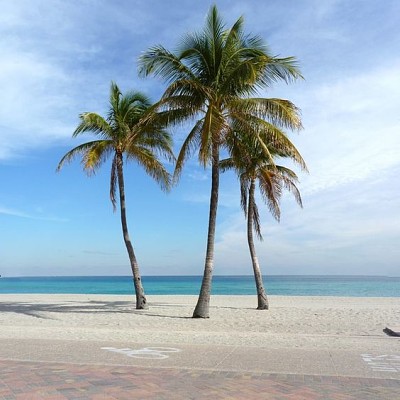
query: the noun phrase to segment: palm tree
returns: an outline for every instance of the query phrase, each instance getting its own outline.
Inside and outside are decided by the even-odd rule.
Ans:
[[[269,306],[256,251],[253,238],[253,230],[261,241],[263,240],[258,209],[255,197],[255,191],[257,181],[262,199],[276,220],[280,221],[280,209],[279,204],[283,189],[289,190],[294,196],[298,203],[302,208],[302,202],[299,190],[296,185],[298,181],[297,175],[291,169],[271,163],[270,157],[266,156],[265,152],[259,141],[250,135],[242,134],[235,136],[231,136],[228,143],[230,150],[231,157],[220,162],[220,167],[223,172],[229,169],[236,170],[240,183],[241,197],[241,206],[247,219],[247,236],[257,293],[258,304],[257,309],[266,310]],[[291,157],[291,147],[287,147],[286,151],[279,151],[271,147],[268,153],[281,157]],[[296,157],[295,161],[306,171],[306,166],[303,159]]]
[[[175,53],[169,51],[160,45],[151,48],[140,57],[139,64],[139,73],[144,76],[153,75],[162,77],[169,85],[158,104],[159,110],[167,123],[180,123],[189,119],[194,121],[194,125],[184,142],[178,156],[175,171],[175,178],[179,178],[185,161],[197,148],[200,163],[205,167],[211,164],[211,189],[207,245],[203,278],[199,298],[192,317],[208,318],[214,258],[214,247],[219,185],[219,165],[220,151],[225,145],[226,137],[231,133],[233,124],[241,125],[244,130],[249,130],[256,125],[262,125],[261,130],[268,130],[270,139],[277,143],[281,141],[280,133],[267,128],[269,124],[262,119],[266,115],[271,115],[277,120],[284,120],[289,128],[298,128],[301,120],[288,102],[258,98],[248,98],[262,88],[266,88],[275,81],[282,80],[288,82],[301,77],[293,57],[281,58],[271,56],[266,46],[258,36],[245,35],[243,31],[243,17],[239,18],[230,29],[226,29],[215,5],[209,11],[205,27],[201,32],[190,34],[183,38],[179,50]]]
[[[74,148],[64,155],[58,165],[57,170],[61,169],[64,163],[72,161],[76,156],[81,156],[82,167],[89,175],[95,172],[109,157],[113,156],[111,167],[110,198],[115,212],[116,209],[116,193],[118,184],[119,199],[123,236],[129,257],[132,271],[136,298],[136,309],[144,309],[148,307],[140,275],[139,267],[128,231],[123,170],[124,160],[135,160],[153,178],[160,184],[162,189],[168,190],[171,183],[171,177],[160,161],[158,156],[164,157],[170,161],[174,160],[171,137],[155,119],[145,121],[151,110],[150,100],[140,92],[133,91],[122,95],[117,85],[111,82],[109,110],[106,119],[95,112],[87,112],[80,115],[80,123],[73,133],[73,137],[89,132],[95,135],[100,139],[82,144]]]

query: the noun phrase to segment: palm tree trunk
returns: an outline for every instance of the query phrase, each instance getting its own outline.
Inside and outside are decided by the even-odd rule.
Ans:
[[[133,276],[133,280],[135,289],[136,297],[136,309],[146,309],[148,308],[139,270],[139,267],[134,251],[129,235],[128,230],[126,216],[125,191],[124,188],[123,165],[123,157],[122,153],[117,153],[117,168],[118,180],[120,199],[121,219],[124,241],[126,246],[130,261]]]
[[[247,220],[247,228],[248,244],[252,261],[253,269],[257,291],[258,305],[257,309],[262,310],[266,310],[269,308],[267,296],[264,286],[261,272],[254,244],[253,237],[253,223],[254,209],[255,199],[254,195],[255,189],[255,182],[252,178],[250,185],[249,192],[249,196]]]
[[[211,291],[214,256],[214,247],[218,200],[219,178],[219,144],[213,144],[212,151],[212,179],[210,201],[208,233],[206,254],[204,271],[201,288],[197,304],[193,314],[193,318],[209,318],[209,307]]]

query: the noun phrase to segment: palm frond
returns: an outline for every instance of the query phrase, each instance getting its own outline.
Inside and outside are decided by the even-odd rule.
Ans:
[[[259,240],[261,241],[263,240],[263,236],[262,236],[260,219],[257,205],[254,198],[251,200],[248,201],[253,201],[252,209],[253,213],[252,217],[253,223],[253,228]]]
[[[304,79],[298,67],[298,63],[295,57],[291,57],[279,58],[275,57],[271,58],[266,56],[264,61],[265,65],[264,74],[260,83],[264,86],[268,87],[273,83],[282,80],[288,83],[292,82],[298,79]]]
[[[174,174],[174,178],[175,182],[178,180],[181,174],[184,163],[190,156],[193,153],[194,149],[198,148],[201,139],[200,135],[201,135],[202,128],[204,121],[203,119],[198,120],[185,140],[182,145],[176,161],[175,169]]]
[[[110,199],[112,203],[114,212],[116,211],[116,191],[118,178],[117,171],[117,158],[115,153],[112,163],[110,178]]]
[[[268,121],[272,124],[279,126],[277,127],[287,128],[293,130],[298,130],[302,129],[301,117],[300,110],[291,102],[287,100],[275,98],[247,98],[245,99],[235,99],[228,105],[229,109],[236,114],[243,114],[243,116],[253,116]]]
[[[297,174],[292,170],[291,169],[284,166],[278,165],[276,165],[276,170],[283,176],[287,177],[287,178],[292,180],[294,183],[298,183],[299,180]]]
[[[94,172],[94,170],[100,166],[101,162],[103,162],[113,149],[112,146],[112,142],[108,140],[98,140],[82,144],[74,148],[65,154],[60,161],[57,167],[57,171],[60,171],[65,163],[70,163],[74,158],[78,156],[82,156],[82,163],[87,173],[90,174]],[[97,157],[97,161],[94,159]]]
[[[224,79],[222,83],[221,92],[229,94],[236,97],[248,96],[256,93],[260,85],[258,82],[262,76],[263,70],[257,60],[257,56],[247,53],[250,53],[249,49],[244,48],[240,48],[233,53],[225,71]]]
[[[292,177],[286,175],[281,175],[281,179],[285,188],[286,189],[291,193],[292,193],[295,198],[296,202],[298,203],[300,207],[304,207],[303,206],[301,195],[299,190],[296,184],[297,180]]]
[[[234,49],[238,47],[238,39],[240,43],[241,38],[242,40],[243,34],[243,30],[244,20],[243,16],[240,16],[226,33],[225,44],[225,49]],[[225,52],[224,55],[229,54],[228,52]],[[224,57],[223,62],[227,62]]]
[[[87,112],[80,115],[81,122],[78,126],[73,133],[73,138],[80,134],[88,132],[97,135],[101,135],[103,138],[108,139],[112,137],[112,130],[110,124],[102,117],[96,113],[91,112]]]
[[[176,80],[188,78],[194,78],[194,76],[189,68],[184,65],[178,57],[161,46],[154,46],[139,57],[139,76],[147,76],[151,74],[162,77],[167,82],[171,83]]]
[[[248,197],[250,182],[248,178],[245,174],[241,174],[240,176],[239,174],[240,185],[240,189],[241,197],[240,201],[241,207],[244,213],[246,219],[248,216]]]
[[[81,163],[84,169],[88,175],[94,174],[99,167],[105,162],[108,157],[114,150],[114,148],[111,141],[105,140],[100,141],[92,146],[85,152],[82,154],[82,158]]]
[[[247,131],[249,132],[256,127],[258,129],[255,133],[267,156],[271,155],[268,146],[274,150],[275,155],[289,158],[298,165],[306,172],[308,171],[306,164],[300,153],[284,132],[275,125],[262,119],[254,117],[248,117],[249,121],[236,119],[242,124],[248,126]]]
[[[190,80],[196,81],[203,84],[207,84],[213,73],[212,57],[210,55],[210,45],[209,40],[204,33],[192,33],[182,39],[180,47],[180,51],[178,54],[178,58],[183,61],[193,75]]]
[[[164,93],[159,104],[163,105],[167,104],[181,107],[190,108],[196,111],[201,108],[206,100],[212,96],[212,93],[209,88],[197,80],[181,79],[170,84]]]
[[[108,120],[111,121],[114,119],[114,116],[119,114],[119,104],[122,94],[119,88],[116,83],[112,81],[110,87],[110,98],[109,96],[110,107],[108,115]]]
[[[127,154],[127,159],[133,159],[140,165],[145,169],[146,173],[154,179],[160,186],[164,191],[168,191],[171,187],[172,179],[171,181],[171,176],[162,164],[150,149],[138,145],[134,154],[131,153]]]
[[[208,63],[210,70],[210,76],[216,76],[218,72],[224,45],[224,37],[225,25],[220,17],[216,6],[214,4],[208,14],[205,28],[204,33],[205,42],[207,43],[209,52],[204,53],[208,56],[210,56]]]
[[[219,168],[222,173],[235,168],[235,163],[233,159],[231,158],[227,158],[229,159],[224,159],[219,162]]]
[[[152,151],[157,155],[161,157],[170,162],[175,162],[175,156],[172,150],[172,138],[169,133],[163,130],[157,130],[159,131],[153,130],[154,131],[144,132],[140,135],[136,136],[136,140],[131,142],[129,146],[126,147],[126,154],[135,153],[135,146],[139,145],[146,147]]]
[[[156,130],[164,129],[171,126],[177,126],[181,125],[189,119],[193,119],[196,113],[196,112],[192,105],[187,106],[191,99],[189,96],[175,96],[164,100],[162,99],[147,110],[142,116],[135,127],[135,132],[149,132]]]
[[[258,176],[259,190],[262,196],[264,202],[267,206],[272,216],[278,221],[280,220],[280,210],[279,203],[282,193],[282,189],[279,180],[274,179],[274,174],[271,174],[264,170],[260,172]]]
[[[209,161],[211,156],[211,147],[213,140],[213,133],[214,131],[213,126],[216,116],[213,115],[215,110],[214,111],[213,107],[208,107],[207,113],[205,115],[201,133],[199,151],[199,162],[205,167]]]

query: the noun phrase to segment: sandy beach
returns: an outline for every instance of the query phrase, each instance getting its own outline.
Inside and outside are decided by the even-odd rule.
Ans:
[[[0,339],[42,339],[79,341],[138,342],[162,343],[168,345],[174,344],[243,346],[278,349],[318,349],[374,351],[397,350],[398,340],[391,340],[382,330],[387,326],[398,326],[400,322],[400,298],[291,297],[270,296],[270,311],[255,310],[256,296],[213,296],[211,300],[210,319],[192,319],[191,315],[198,296],[148,296],[149,310],[134,310],[134,296],[94,295],[52,295],[9,294],[0,296]]]

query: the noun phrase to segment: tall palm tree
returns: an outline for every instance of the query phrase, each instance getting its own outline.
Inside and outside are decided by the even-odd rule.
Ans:
[[[200,32],[186,35],[181,42],[179,50],[175,53],[170,51],[159,45],[151,48],[140,57],[139,64],[139,73],[144,76],[153,75],[162,77],[169,85],[158,104],[159,109],[167,123],[180,123],[189,119],[194,121],[194,125],[184,142],[177,159],[175,174],[175,178],[179,177],[185,161],[197,148],[200,163],[205,167],[211,164],[211,189],[207,245],[203,278],[200,293],[193,317],[208,318],[214,258],[214,247],[219,185],[219,165],[220,151],[225,145],[226,138],[231,132],[234,123],[242,126],[243,130],[249,130],[256,125],[262,125],[261,130],[267,130],[268,123],[263,120],[265,115],[271,115],[277,120],[283,120],[289,128],[299,128],[300,120],[290,103],[276,99],[250,98],[258,89],[267,87],[275,81],[282,80],[288,82],[301,77],[293,57],[281,58],[271,56],[262,39],[257,36],[246,35],[243,30],[243,17],[239,18],[230,29],[226,29],[215,5],[209,11],[204,29]],[[272,141],[280,142],[281,138],[279,132],[268,131]]]
[[[57,170],[61,169],[64,163],[72,161],[76,156],[81,156],[82,167],[89,175],[95,172],[112,155],[110,190],[110,198],[115,212],[116,209],[116,194],[118,186],[120,208],[123,236],[129,257],[132,271],[136,298],[136,309],[147,309],[147,302],[142,283],[138,264],[132,243],[128,232],[123,169],[124,160],[135,160],[153,178],[160,184],[162,189],[168,190],[171,183],[171,178],[158,157],[160,156],[172,161],[174,157],[171,149],[172,141],[170,136],[155,118],[145,120],[151,111],[151,105],[149,99],[141,93],[136,91],[129,92],[123,95],[116,84],[111,82],[109,111],[106,118],[94,112],[87,112],[80,115],[80,123],[73,133],[73,137],[89,132],[97,136],[98,140],[91,141],[77,146],[64,155],[58,165]]]
[[[269,308],[267,296],[263,282],[262,275],[254,243],[253,236],[253,230],[261,241],[263,240],[257,203],[255,197],[256,184],[258,184],[262,199],[276,220],[280,221],[280,209],[279,204],[283,189],[289,190],[294,196],[298,203],[302,208],[302,202],[299,190],[296,185],[298,181],[297,175],[289,168],[271,163],[270,157],[266,156],[265,151],[257,139],[249,135],[243,134],[235,136],[231,136],[228,141],[231,157],[220,162],[220,167],[223,172],[230,168],[236,170],[240,182],[241,198],[241,206],[247,219],[247,237],[257,292],[258,310],[265,310]],[[290,157],[292,148],[288,147],[284,152],[270,147],[269,152],[276,157]],[[306,171],[306,165],[303,159],[295,157],[295,161]]]

